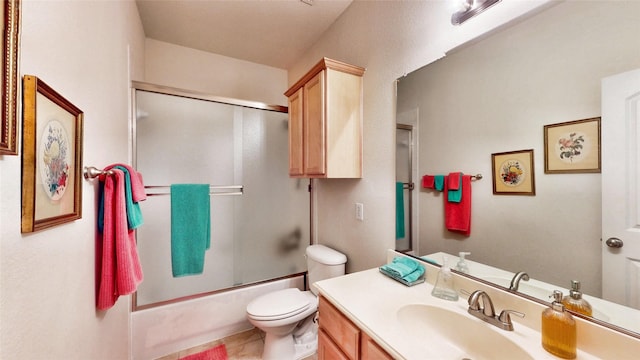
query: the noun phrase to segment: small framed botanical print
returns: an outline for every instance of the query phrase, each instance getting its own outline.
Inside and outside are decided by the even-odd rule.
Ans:
[[[532,148],[529,150],[525,150],[497,153],[492,154],[493,182],[493,193],[496,195],[526,195],[535,196],[534,155]]]
[[[545,173],[549,174],[560,173],[601,173],[600,125],[601,117],[593,118],[548,125],[544,125],[544,141]]]

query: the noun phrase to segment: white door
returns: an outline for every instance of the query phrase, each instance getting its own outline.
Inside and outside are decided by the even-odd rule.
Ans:
[[[640,69],[606,78],[602,80],[602,197],[602,256],[603,298],[635,308],[640,309],[640,140]]]

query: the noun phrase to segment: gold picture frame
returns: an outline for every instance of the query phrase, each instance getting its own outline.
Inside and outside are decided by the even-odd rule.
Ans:
[[[592,118],[548,125],[544,125],[544,142],[545,174],[564,173],[601,173],[601,117]]]
[[[22,166],[22,208],[21,231],[25,233],[32,232],[76,220],[82,217],[82,186],[83,112],[38,78],[31,75],[25,75],[23,79],[23,143]]]
[[[515,151],[498,153],[492,153],[492,159],[493,195],[524,195],[535,196],[535,190],[534,153],[533,149]]]
[[[18,155],[18,142],[16,134],[17,130],[17,109],[18,63],[19,41],[20,17],[20,0],[4,0],[2,8],[3,28],[3,41],[2,82],[2,117],[0,133],[0,154],[5,155]]]

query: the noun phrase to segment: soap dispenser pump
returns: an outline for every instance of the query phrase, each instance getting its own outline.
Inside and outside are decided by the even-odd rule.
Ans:
[[[580,281],[572,280],[570,294],[564,297],[562,301],[566,309],[589,316],[592,316],[592,307],[589,302],[582,298],[582,294],[580,290]]]
[[[466,255],[471,255],[471,253],[469,252],[459,252],[459,260],[456,266],[456,270],[463,273],[468,274],[469,274],[469,268],[465,258]]]
[[[454,281],[453,276],[449,267],[447,263],[447,258],[443,256],[443,263],[438,274],[437,280],[432,291],[432,296],[447,300],[454,301],[458,301],[458,294],[454,288]]]
[[[576,323],[571,314],[566,311],[562,302],[563,296],[562,292],[555,290],[552,295],[554,299],[550,308],[545,309],[542,314],[541,325],[542,346],[548,352],[564,359],[574,359],[577,355],[577,336]]]

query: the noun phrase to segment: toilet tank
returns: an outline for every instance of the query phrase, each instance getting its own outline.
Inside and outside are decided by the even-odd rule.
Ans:
[[[345,274],[345,263],[348,261],[345,255],[331,248],[321,245],[312,245],[306,248],[306,252],[308,271],[308,284],[313,293],[317,295],[316,290],[312,287],[310,285],[318,281],[335,277],[340,276]]]

